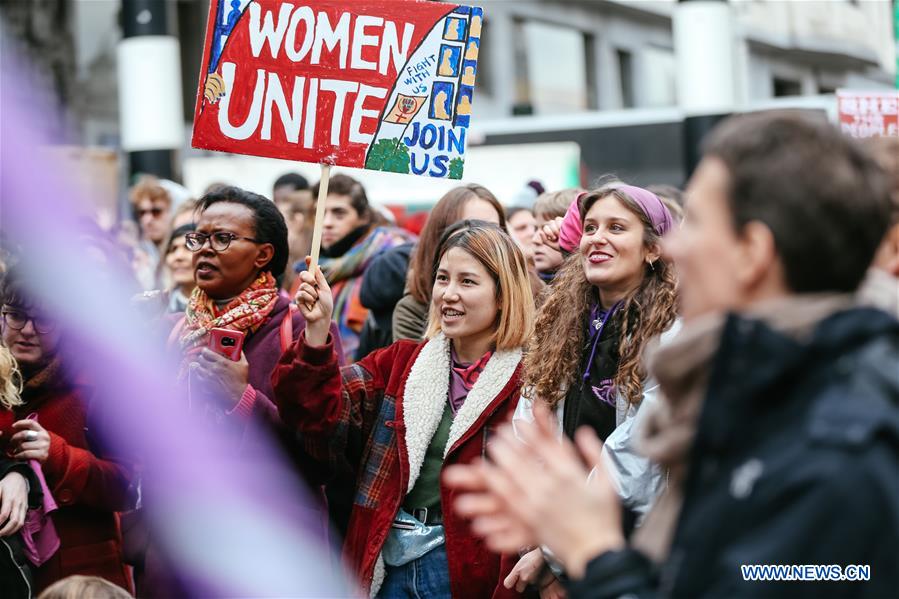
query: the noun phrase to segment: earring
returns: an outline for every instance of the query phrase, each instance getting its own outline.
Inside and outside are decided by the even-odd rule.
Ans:
[[[654,266],[654,262],[650,261],[648,264],[653,272],[655,272]]]

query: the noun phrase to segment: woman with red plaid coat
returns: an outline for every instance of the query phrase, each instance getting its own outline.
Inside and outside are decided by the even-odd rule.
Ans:
[[[272,379],[282,420],[298,428],[321,460],[347,459],[356,470],[354,502],[343,553],[372,597],[404,597],[455,598],[516,596],[501,584],[514,562],[491,552],[471,531],[469,524],[448,509],[455,492],[442,484],[441,473],[444,465],[469,463],[483,455],[492,430],[512,416],[518,399],[523,345],[533,329],[534,309],[524,257],[510,237],[493,224],[465,221],[447,230],[438,249],[428,332],[425,342],[399,341],[341,369],[328,330],[333,306],[332,294],[320,270],[304,273],[296,298],[307,324],[299,339],[282,357]]]

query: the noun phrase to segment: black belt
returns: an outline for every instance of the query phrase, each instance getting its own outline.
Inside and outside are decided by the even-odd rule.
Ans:
[[[427,526],[443,525],[443,518],[442,511],[438,506],[433,508],[421,508],[407,509],[406,511],[408,512],[415,518]]]

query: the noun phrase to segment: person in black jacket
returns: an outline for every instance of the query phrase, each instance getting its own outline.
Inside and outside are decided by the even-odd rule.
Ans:
[[[637,597],[888,597],[899,587],[899,322],[882,311],[856,307],[854,294],[889,223],[885,175],[859,147],[828,124],[790,113],[764,113],[733,118],[720,125],[706,144],[705,157],[691,180],[684,227],[668,241],[667,250],[679,269],[684,327],[672,341],[649,356],[649,369],[661,385],[660,408],[648,414],[641,449],[668,470],[668,486],[634,537],[626,541],[621,531],[621,509],[603,466],[597,467],[588,487],[577,483],[601,457],[597,440],[584,430],[576,437],[580,455],[569,442],[558,443],[547,414],[537,413],[537,426],[521,429],[524,445],[502,430],[489,450],[492,462],[446,474],[454,484],[472,490],[455,505],[495,551],[508,551],[540,543],[557,556],[568,575],[567,591],[572,598]]]
[[[361,333],[355,357],[358,362],[374,350],[389,346],[393,341],[392,323],[394,308],[404,294],[410,258],[416,243],[409,242],[384,251],[374,259],[364,274],[360,295],[360,300],[363,306],[369,309],[368,317]]]

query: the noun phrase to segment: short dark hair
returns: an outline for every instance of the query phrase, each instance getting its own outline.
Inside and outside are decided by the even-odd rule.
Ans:
[[[704,144],[704,155],[722,160],[729,174],[728,196],[735,229],[738,233],[751,221],[762,222],[772,231],[777,250],[784,264],[786,283],[794,293],[807,293],[829,291],[849,292],[857,289],[886,231],[889,214],[889,201],[886,178],[874,161],[859,145],[822,119],[794,111],[771,111],[731,117],[717,126]]]
[[[291,187],[293,191],[304,190],[309,189],[310,186],[308,180],[303,176],[297,173],[286,173],[277,178],[273,186],[273,189],[287,186]]]
[[[32,310],[37,303],[35,298],[26,287],[24,283],[25,277],[24,267],[20,264],[16,264],[7,271],[4,276],[2,282],[2,291],[0,291],[0,298],[2,298],[2,304],[10,305],[23,310],[28,311]]]
[[[361,183],[349,176],[342,174],[338,174],[330,177],[328,188],[328,195],[342,195],[349,196],[351,205],[361,217],[372,218],[372,211],[364,188]],[[320,181],[312,187],[313,197],[317,198],[320,186]]]
[[[264,196],[247,191],[237,187],[227,186],[208,193],[201,197],[196,208],[197,214],[201,213],[214,204],[222,202],[228,202],[242,205],[250,209],[254,214],[254,237],[261,242],[273,245],[274,249],[274,254],[271,261],[262,268],[269,271],[276,277],[280,276],[286,268],[289,252],[288,245],[287,228],[281,213],[273,202]]]

